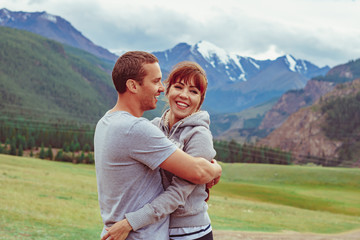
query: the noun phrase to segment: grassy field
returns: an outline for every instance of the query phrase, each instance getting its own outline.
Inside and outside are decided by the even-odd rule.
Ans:
[[[338,233],[360,228],[360,169],[331,168],[248,164],[223,164],[223,174],[221,182],[211,190],[209,205],[209,210],[214,230],[223,230],[256,231],[273,232],[289,231],[323,233]],[[102,226],[97,199],[96,179],[93,165],[80,165],[4,155],[0,155],[0,239],[98,239]]]
[[[223,175],[221,181],[212,191],[209,213],[216,229],[252,231],[264,231],[271,232],[288,231],[322,233],[337,233],[360,228],[360,169],[331,168],[296,166],[285,166],[258,164],[254,165],[246,164],[227,165],[223,164]]]

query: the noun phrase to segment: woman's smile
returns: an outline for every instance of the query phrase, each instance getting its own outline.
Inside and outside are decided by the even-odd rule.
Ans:
[[[189,107],[189,104],[187,104],[183,102],[177,101],[176,104],[181,108],[185,108]]]
[[[200,92],[194,85],[194,81],[189,81],[188,83],[184,83],[184,81],[180,80],[171,86],[167,96],[169,101],[170,109],[170,118],[173,124],[182,119],[192,114],[198,110],[200,104],[201,96]]]

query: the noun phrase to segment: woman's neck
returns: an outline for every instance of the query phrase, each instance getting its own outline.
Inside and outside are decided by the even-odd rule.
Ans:
[[[171,129],[179,120],[176,120],[174,115],[171,110],[169,110],[165,117],[170,131]]]

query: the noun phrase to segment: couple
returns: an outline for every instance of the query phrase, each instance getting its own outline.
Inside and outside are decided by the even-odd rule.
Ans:
[[[156,118],[151,122],[141,117],[146,110],[156,109],[157,98],[165,89],[161,82],[162,74],[156,57],[149,53],[138,51],[124,53],[117,61],[112,72],[113,83],[118,93],[117,104],[101,118],[96,127],[94,140],[96,173],[101,214],[104,224],[101,235],[102,239],[195,239],[213,239],[212,231],[205,201],[208,197],[207,189],[218,182],[221,175],[221,166],[214,160],[215,152],[209,127],[209,116],[207,112],[199,110],[204,99],[207,83],[205,72],[198,64],[191,62],[183,62],[175,66],[166,81],[166,94],[170,107],[161,118]]]

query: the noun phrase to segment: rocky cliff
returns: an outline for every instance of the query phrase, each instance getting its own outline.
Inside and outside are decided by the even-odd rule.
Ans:
[[[269,131],[269,132],[281,126],[284,121],[293,113],[297,112],[301,108],[308,106],[312,104],[322,96],[327,93],[333,89],[335,85],[334,83],[314,80],[309,80],[306,85],[304,89],[298,90],[289,91],[282,96],[269,112],[267,112],[264,118],[259,127],[259,129],[265,129]]]
[[[291,151],[298,162],[302,161],[310,156],[319,160],[319,164],[326,165],[338,165],[343,159],[338,159],[340,149],[344,143],[343,141],[329,139],[323,130],[323,126],[325,122],[326,113],[322,113],[321,108],[323,104],[330,100],[345,97],[354,96],[360,92],[360,78],[351,82],[337,85],[334,90],[323,96],[312,105],[301,109],[287,118],[287,120],[278,128],[271,133],[265,138],[259,141],[257,144],[263,146],[277,147],[286,151]],[[348,142],[357,142],[360,136],[354,135],[347,139]]]

